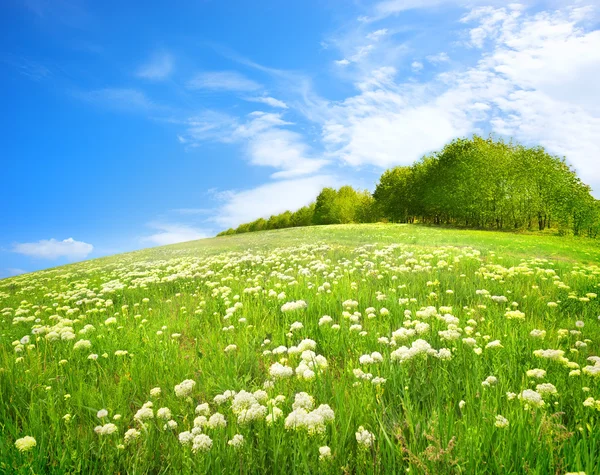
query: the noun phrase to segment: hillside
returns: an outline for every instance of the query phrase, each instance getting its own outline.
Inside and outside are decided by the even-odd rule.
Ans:
[[[0,281],[0,427],[0,473],[383,473],[600,473],[600,302],[600,243],[596,240],[544,234],[461,230],[411,225],[364,224],[295,228],[228,236],[144,250],[65,266]]]

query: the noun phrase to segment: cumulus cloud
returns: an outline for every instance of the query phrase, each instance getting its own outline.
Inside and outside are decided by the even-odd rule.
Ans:
[[[173,60],[172,55],[165,51],[161,51],[154,54],[150,60],[139,68],[137,72],[137,76],[151,80],[162,80],[167,78],[171,73],[173,69]]]
[[[86,257],[93,251],[94,247],[92,244],[74,240],[72,237],[61,241],[55,239],[43,240],[31,243],[18,243],[13,245],[12,251],[16,253],[26,255],[31,257],[54,260],[61,257],[65,257],[70,260],[82,259]]]
[[[199,73],[192,79],[188,83],[188,88],[195,90],[201,89],[220,91],[254,91],[261,89],[261,85],[254,81],[235,71],[213,71]]]
[[[220,206],[217,214],[214,219],[217,224],[225,228],[234,227],[242,223],[248,222],[261,217],[267,218],[271,215],[280,213],[287,210],[295,210],[310,203],[314,200],[323,187],[339,185],[338,181],[334,177],[327,175],[318,175],[313,177],[284,180],[265,184],[253,189],[240,191],[231,191],[223,195],[224,204]]]
[[[148,224],[148,227],[158,231],[152,234],[141,238],[141,243],[160,246],[165,245],[196,240],[209,237],[209,234],[201,229],[186,224],[176,223],[153,222]]]

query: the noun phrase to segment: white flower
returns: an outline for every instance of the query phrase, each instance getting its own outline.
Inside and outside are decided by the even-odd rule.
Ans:
[[[112,434],[117,431],[117,427],[115,424],[111,423],[107,423],[106,425],[100,426],[95,427],[94,431],[98,434],[101,435],[108,435]]]
[[[552,360],[560,362],[565,362],[566,358],[564,358],[564,351],[562,350],[548,349],[544,350],[540,349],[533,352],[534,356],[541,358]]]
[[[150,395],[153,397],[159,397],[161,394],[161,388],[159,387],[155,387],[150,390]]]
[[[523,402],[532,407],[544,407],[545,403],[541,395],[537,392],[530,389],[528,389],[521,392],[518,397]]]
[[[332,317],[328,316],[329,315],[324,315],[324,316],[320,318],[318,323],[320,327],[321,326],[326,325],[332,323],[333,321]]]
[[[206,416],[210,415],[210,411],[209,404],[207,403],[203,403],[198,405],[195,409],[195,413],[198,415],[202,415]]]
[[[83,339],[76,342],[73,347],[74,350],[87,349],[91,348],[92,344],[89,340],[83,340]]]
[[[187,379],[189,380],[185,380],[181,383],[175,386],[174,390],[177,397],[186,397],[190,395],[194,388],[196,384],[197,383],[193,380]]]
[[[373,434],[367,430],[362,426],[360,426],[355,434],[356,439],[359,446],[366,449],[371,447],[374,442],[375,438],[374,434]]]
[[[129,444],[141,436],[141,432],[136,429],[132,428],[132,429],[127,430],[124,435],[124,441],[125,445]]]
[[[489,387],[497,384],[498,381],[496,377],[492,376],[489,376],[481,383],[483,387]]]
[[[542,384],[538,384],[536,387],[536,391],[542,395],[547,394],[554,395],[552,394],[557,394],[557,390],[555,386],[553,384],[549,383],[544,383]]]
[[[156,417],[159,419],[167,421],[171,419],[172,415],[171,411],[168,407],[164,407],[157,410]]]
[[[526,315],[522,312],[518,310],[514,310],[510,311],[507,311],[504,316],[508,319],[524,320]]]
[[[526,373],[527,377],[540,379],[545,377],[546,375],[546,371],[542,369],[531,369],[533,370],[528,370]]]
[[[227,423],[227,422],[223,414],[217,412],[211,416],[210,417],[208,421],[208,426],[213,429],[226,427]]]
[[[300,392],[295,395],[295,399],[292,408],[295,410],[300,408],[310,410],[314,407],[314,398],[310,395],[305,392]]]
[[[330,447],[326,446],[323,446],[319,448],[319,459],[322,460],[328,460],[332,458],[332,453]]]
[[[149,407],[142,407],[142,408],[138,410],[134,416],[134,420],[135,419],[141,422],[154,418],[154,414],[152,409]]]
[[[97,412],[97,417],[100,418],[100,419],[108,416],[108,411],[106,409],[102,409]]]
[[[596,365],[592,366],[585,366],[583,369],[583,373],[590,376],[595,377],[600,377],[600,365]]]
[[[37,445],[36,439],[30,436],[25,436],[25,437],[17,439],[14,444],[17,449],[21,452],[25,452],[30,450]]]
[[[509,426],[509,422],[506,418],[501,415],[496,415],[496,417],[495,426],[499,428],[505,428]]]
[[[301,353],[307,350],[314,350],[316,347],[316,343],[314,340],[310,339],[304,339],[298,344],[297,349],[299,353]],[[290,353],[289,349],[287,353]]]
[[[194,437],[192,441],[192,450],[195,454],[200,451],[203,452],[208,452],[212,447],[212,439],[208,435],[204,434],[199,434]]]
[[[292,376],[294,372],[292,368],[281,364],[276,361],[269,369],[269,374],[274,380],[288,378]]]
[[[179,434],[178,437],[179,440],[182,445],[190,445],[193,439],[193,435],[188,431],[184,431]]]
[[[297,300],[299,301],[294,301],[288,302],[283,305],[282,304],[281,311],[284,312],[289,312],[297,310],[306,308],[307,306],[306,302],[302,300]]]
[[[232,439],[228,441],[228,445],[229,445],[237,449],[238,449],[244,446],[245,442],[244,437],[240,434],[235,434]]]
[[[501,348],[503,347],[500,340],[496,340],[489,342],[485,347],[486,349],[493,348]]]
[[[174,420],[169,420],[163,427],[163,429],[167,430],[168,429],[173,430],[177,428],[178,427],[178,423]]]

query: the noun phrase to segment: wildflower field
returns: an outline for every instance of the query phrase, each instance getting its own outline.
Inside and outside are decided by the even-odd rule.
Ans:
[[[0,473],[269,473],[562,474],[573,472],[600,474],[600,247],[593,241],[545,236],[437,229],[407,225],[350,225],[290,229],[239,235],[163,247],[80,263],[0,281]]]

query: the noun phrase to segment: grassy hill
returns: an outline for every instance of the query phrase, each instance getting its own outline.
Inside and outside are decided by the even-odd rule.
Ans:
[[[600,473],[600,303],[600,245],[595,241],[546,235],[467,231],[404,225],[347,225],[298,228],[230,236],[145,250],[61,267],[0,281],[0,473],[507,473]]]

